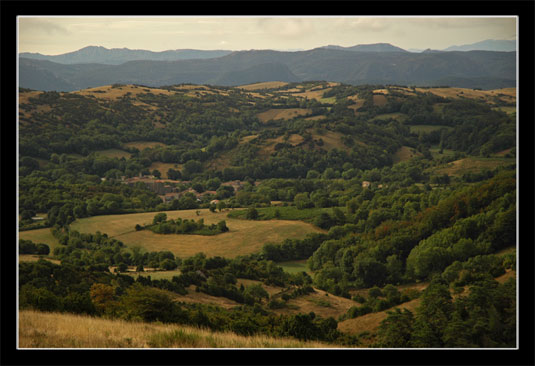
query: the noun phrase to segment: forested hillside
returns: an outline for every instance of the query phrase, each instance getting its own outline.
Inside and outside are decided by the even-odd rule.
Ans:
[[[417,88],[400,85],[352,85],[330,82],[287,82],[228,87],[185,84],[157,87],[117,84],[71,92],[44,92],[21,88],[19,95],[19,253],[26,256],[20,263],[20,307],[48,311],[71,312],[118,319],[184,324],[245,335],[263,335],[329,343],[341,347],[514,347],[516,343],[516,285],[514,279],[499,282],[500,275],[516,275],[517,187],[516,154],[516,98],[515,89],[481,90],[454,88]],[[354,326],[359,318],[389,312],[367,329]],[[266,225],[279,235],[267,239]],[[232,247],[227,238],[238,241]]]

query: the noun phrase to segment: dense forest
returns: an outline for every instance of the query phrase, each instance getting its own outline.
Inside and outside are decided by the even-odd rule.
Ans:
[[[503,93],[486,94],[484,99],[456,94],[455,98],[440,95],[430,89],[377,85],[354,86],[319,82],[294,83],[255,89],[186,85],[151,88],[139,85],[119,85],[72,93],[20,90],[19,157],[19,231],[47,228],[58,243],[53,250],[47,244],[19,239],[19,252],[61,261],[59,265],[44,259],[19,263],[19,307],[134,320],[169,322],[232,331],[242,335],[261,334],[329,342],[342,346],[453,348],[458,347],[514,347],[516,343],[516,281],[497,282],[496,278],[517,268],[515,253],[517,224],[516,117],[506,109],[516,105]],[[130,245],[103,232],[83,233],[71,227],[76,220],[103,215],[154,212],[152,224],[139,222],[131,231],[156,233],[168,237],[181,234],[218,236],[234,229],[226,220],[208,226],[203,220],[169,219],[162,211],[205,209],[214,212],[231,209],[227,218],[255,221],[301,220],[322,231],[299,238],[265,243],[257,253],[229,258],[214,256],[200,248],[196,256],[182,257],[171,251],[152,251]],[[320,290],[355,303],[339,318],[318,316],[314,312],[279,314],[274,310],[290,308],[289,301]],[[338,323],[385,310],[388,315],[371,339],[342,332]],[[173,295],[187,296],[191,291],[228,299],[240,304],[230,310],[214,305],[175,301]],[[142,274],[146,268],[180,272],[169,279],[152,279],[150,275],[129,276],[130,266]],[[278,263],[305,259],[308,270],[289,274]],[[174,196],[169,200],[141,179],[124,184],[137,177],[162,182]],[[400,292],[400,286],[429,282],[423,291]],[[414,312],[397,306],[416,299],[420,303]],[[269,295],[264,286],[284,287],[283,295]],[[238,285],[238,279],[259,280],[259,284]]]

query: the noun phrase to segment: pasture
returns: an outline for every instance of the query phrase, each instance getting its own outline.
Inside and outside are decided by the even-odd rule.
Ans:
[[[58,240],[53,236],[50,228],[42,228],[44,229],[39,229],[24,231],[19,232],[19,239],[30,240],[36,244],[41,243],[47,244],[50,248],[50,252],[53,253],[54,248],[60,245]]]
[[[393,119],[397,120],[401,122],[405,121],[407,119],[407,115],[402,113],[396,112],[397,113],[393,113],[381,114],[376,116],[370,121],[380,120],[384,120]]]
[[[308,268],[307,264],[307,260],[294,260],[296,261],[292,261],[278,262],[277,265],[283,268],[286,272],[294,274],[296,273],[305,272],[311,275],[312,273]]]
[[[167,173],[169,169],[182,170],[182,168],[183,164],[170,163],[156,162],[152,162],[148,169],[152,173],[153,170],[158,170],[161,174],[161,178],[167,179],[168,177]]]
[[[166,146],[166,144],[160,142],[150,141],[134,141],[136,142],[131,142],[125,143],[122,145],[126,148],[136,148],[141,151],[147,148],[152,148],[160,146]]]
[[[374,94],[373,97],[373,102],[375,106],[382,106],[386,105],[387,101],[387,99],[384,94]]]
[[[492,170],[503,165],[514,164],[517,160],[514,158],[501,158],[497,157],[493,158],[469,157],[450,162],[446,166],[435,169],[435,173],[440,174],[445,174],[452,176],[461,177],[465,173],[477,173],[487,169]]]
[[[411,148],[407,146],[403,146],[393,155],[392,159],[394,163],[397,163],[409,160],[414,157],[421,156],[423,155],[415,149]]]
[[[499,98],[501,101],[509,103],[516,101],[516,88],[506,88],[491,90],[479,90],[464,88],[458,88],[453,87],[449,88],[416,88],[415,91],[422,93],[431,93],[441,97],[454,99],[459,98],[469,98],[484,101],[493,105],[492,99],[495,97]]]
[[[110,85],[97,87],[85,89],[71,92],[72,93],[87,96],[94,96],[99,99],[116,100],[125,96],[126,95],[136,96],[139,94],[149,93],[157,95],[169,95],[177,93],[162,89],[142,86],[130,85],[123,85],[116,87]]]
[[[254,90],[273,89],[277,89],[284,86],[289,84],[286,82],[276,81],[272,81],[270,82],[263,82],[257,83],[238,86],[237,88],[247,90]]]
[[[184,258],[203,252],[210,256],[220,256],[229,258],[259,252],[266,242],[280,242],[287,238],[297,239],[305,237],[309,233],[322,231],[310,224],[298,221],[279,220],[267,221],[253,221],[228,218],[225,211],[212,213],[207,209],[200,209],[197,217],[196,210],[166,211],[168,219],[175,219],[179,217],[185,219],[204,219],[205,224],[215,224],[222,220],[226,221],[229,231],[215,236],[187,235],[160,235],[147,230],[135,231],[134,226],[138,224],[142,225],[151,223],[156,212],[121,215],[109,215],[78,219],[70,225],[72,229],[85,233],[92,233],[99,231],[119,240],[127,246],[139,246],[148,251],[158,251],[169,250],[179,257]]]
[[[271,109],[261,113],[257,114],[258,119],[262,122],[265,123],[272,120],[289,120],[296,117],[309,115],[312,111],[310,109],[300,108],[287,108],[283,109]]]
[[[131,156],[131,154],[125,151],[119,149],[115,149],[111,148],[113,149],[108,149],[95,151],[95,154],[99,156],[104,156],[110,158],[116,158],[120,159],[124,157],[125,159],[129,159]]]

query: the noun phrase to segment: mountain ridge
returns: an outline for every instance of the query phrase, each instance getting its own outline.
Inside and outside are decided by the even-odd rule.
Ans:
[[[430,86],[444,85],[439,80],[463,80],[462,87],[489,89],[516,85],[516,54],[511,52],[476,51],[428,52],[419,53],[403,52],[356,52],[345,50],[319,48],[311,50],[294,52],[267,50],[236,51],[216,58],[179,60],[171,61],[134,60],[117,65],[90,63],[66,65],[45,60],[35,60],[19,57],[19,86],[32,89],[67,91],[117,83],[128,83],[157,86],[185,83],[232,86],[263,81],[303,81],[324,80],[357,84],[367,83]],[[272,65],[264,70],[261,65]]]

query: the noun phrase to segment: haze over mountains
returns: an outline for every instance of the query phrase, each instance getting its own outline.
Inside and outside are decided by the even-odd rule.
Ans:
[[[262,50],[239,51],[217,50],[210,51],[198,50],[173,50],[157,52],[143,50],[113,49],[90,46],[74,52],[53,56],[22,52],[19,56],[19,87],[41,90],[70,91],[116,83],[158,86],[186,83],[231,86],[264,81],[278,81],[293,82],[315,80],[324,80],[355,84],[388,84],[430,86],[450,86],[489,89],[516,86],[516,52],[478,51],[437,51],[416,53],[385,43],[345,47],[332,45],[305,51],[284,51]]]

